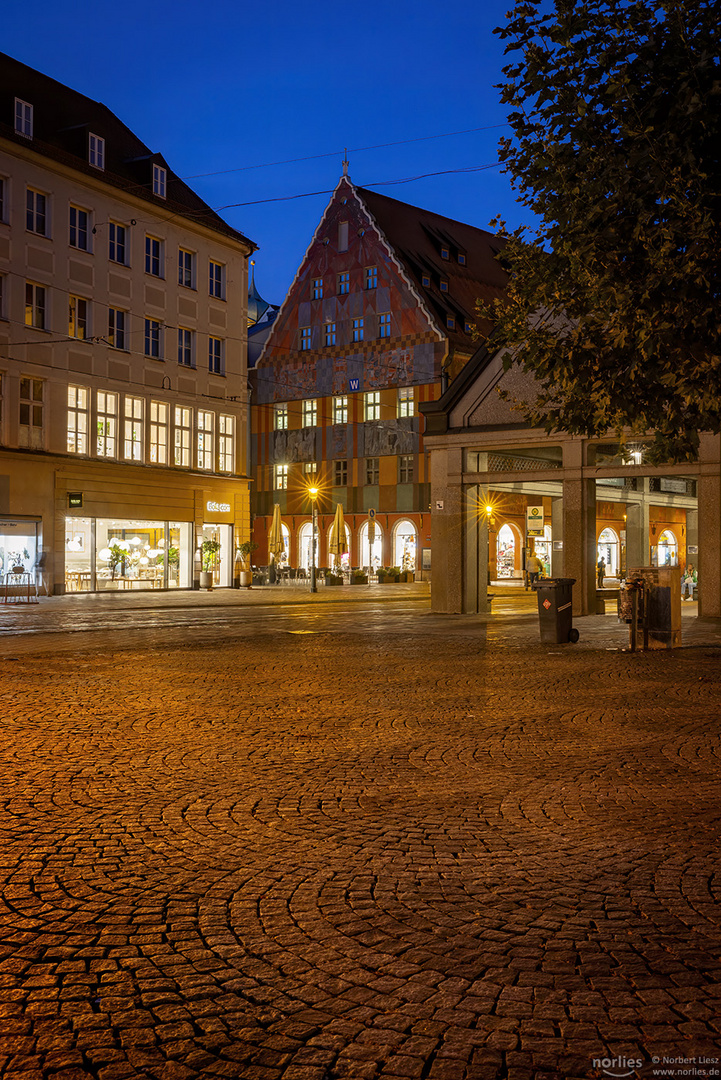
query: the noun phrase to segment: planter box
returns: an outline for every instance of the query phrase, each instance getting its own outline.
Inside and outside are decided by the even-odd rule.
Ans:
[[[400,582],[410,583],[414,582],[415,578],[415,573],[412,571],[407,571],[405,572],[401,572],[400,577]]]
[[[368,585],[368,576],[364,576],[359,578],[351,578],[351,585]]]
[[[334,577],[326,576],[325,581],[326,586],[339,586],[343,584],[343,579]]]
[[[382,575],[378,574],[378,584],[387,584],[398,583],[400,579],[398,576],[386,575]]]

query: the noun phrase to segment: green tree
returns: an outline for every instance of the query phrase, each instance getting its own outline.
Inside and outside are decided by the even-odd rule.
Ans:
[[[600,436],[610,431],[654,434],[647,460],[685,460],[695,456],[699,431],[721,432],[721,339],[719,315],[719,259],[721,224],[719,9],[717,3],[649,0],[557,0],[545,14],[539,2],[517,3],[497,33],[507,43],[502,100],[509,105],[512,137],[501,142],[501,157],[523,204],[535,211],[539,226],[512,232],[502,254],[512,275],[506,301],[480,309],[497,323],[493,341],[504,350],[506,367],[516,364],[537,378],[538,398],[516,403],[528,421],[554,431]]]

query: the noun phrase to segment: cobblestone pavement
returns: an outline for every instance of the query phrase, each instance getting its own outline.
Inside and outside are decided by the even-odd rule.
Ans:
[[[543,1080],[633,1075],[654,1075],[653,1057],[675,1059],[666,1075],[714,1075],[700,1059],[721,1059],[720,794],[718,631],[693,619],[695,647],[668,654],[619,653],[616,620],[585,619],[579,646],[540,647],[530,620],[441,620],[413,603],[391,608],[336,603],[332,610],[254,610],[189,629],[97,625],[95,634],[10,636],[0,643],[0,877],[0,1076],[15,1080],[247,1078],[251,1080],[373,1080],[384,1077],[430,1080]]]

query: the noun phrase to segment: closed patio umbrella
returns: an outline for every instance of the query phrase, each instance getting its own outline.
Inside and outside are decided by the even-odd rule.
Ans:
[[[329,536],[329,553],[334,556],[334,566],[340,564],[342,554],[346,553],[348,549],[342,504],[338,502],[334,519]]]
[[[284,546],[281,522],[281,510],[279,504],[274,504],[274,510],[273,517],[269,534],[268,545],[269,553],[272,558],[271,564],[269,570],[269,579],[272,585],[276,580],[275,564],[284,552]]]
[[[281,509],[279,504],[274,504],[274,508],[273,517],[269,534],[268,547],[269,553],[276,558],[283,554],[285,549],[282,530],[281,519]]]

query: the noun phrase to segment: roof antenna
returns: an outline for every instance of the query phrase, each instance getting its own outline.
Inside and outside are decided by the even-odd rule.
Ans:
[[[347,148],[344,148],[344,159],[342,163],[343,172],[342,173],[343,176],[346,177],[348,176],[348,171],[349,163],[347,159]]]

